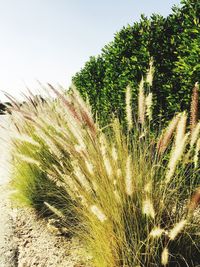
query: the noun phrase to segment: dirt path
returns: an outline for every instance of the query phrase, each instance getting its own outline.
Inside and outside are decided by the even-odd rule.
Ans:
[[[14,241],[14,231],[12,217],[10,213],[10,204],[8,200],[8,191],[6,187],[6,186],[1,185],[0,190],[0,267],[13,267],[17,266],[16,262],[17,246],[15,242]]]
[[[9,201],[9,191],[7,187],[9,180],[9,168],[10,154],[9,150],[10,148],[9,143],[10,143],[8,131],[0,127],[0,267],[12,267],[16,266],[15,257],[16,259],[16,246],[14,240],[14,234],[13,223],[11,213],[11,209]],[[9,122],[7,116],[0,116],[0,125],[5,126],[3,127],[9,128]]]
[[[15,231],[16,242],[18,246],[18,252],[17,259],[18,267],[31,267],[35,266],[40,267],[86,267],[83,264],[83,256],[80,245],[77,239],[68,239],[60,235],[55,235],[55,230],[50,231],[46,224],[45,220],[38,220],[34,214],[30,209],[26,210],[22,210],[18,211],[15,225],[16,233]]]

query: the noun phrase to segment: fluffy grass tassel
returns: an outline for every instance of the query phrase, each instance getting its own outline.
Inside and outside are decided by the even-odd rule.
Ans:
[[[199,86],[198,82],[196,82],[194,88],[193,87],[192,99],[191,106],[190,123],[190,127],[192,133],[195,128],[198,120],[198,98],[199,90]]]

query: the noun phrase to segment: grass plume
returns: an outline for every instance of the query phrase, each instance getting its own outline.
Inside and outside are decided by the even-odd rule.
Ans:
[[[190,120],[190,124],[191,132],[193,132],[196,126],[198,119],[198,102],[199,86],[198,82],[196,82],[194,87],[193,90],[192,94],[191,109]]]

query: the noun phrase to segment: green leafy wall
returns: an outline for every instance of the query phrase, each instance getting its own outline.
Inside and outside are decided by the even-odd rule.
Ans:
[[[194,83],[200,80],[200,1],[191,0],[182,1],[180,7],[173,7],[172,12],[169,16],[165,18],[160,15],[153,14],[149,19],[142,14],[140,21],[122,28],[121,31],[115,34],[113,42],[106,45],[102,50],[101,55],[91,58],[80,71],[73,78],[73,82],[84,97],[88,97],[94,112],[98,114],[103,125],[110,120],[111,114],[116,113],[123,121],[125,114],[125,89],[128,84],[132,85],[133,91],[133,108],[137,96],[138,84],[141,78],[146,72],[150,58],[152,57],[154,61],[155,72],[152,90],[154,97],[154,113],[160,115],[160,119],[170,118],[175,112],[189,108],[191,93]]]

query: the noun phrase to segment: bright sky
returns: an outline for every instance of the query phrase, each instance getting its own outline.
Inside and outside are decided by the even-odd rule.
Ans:
[[[180,0],[95,0],[8,0],[0,0],[0,89],[8,92],[15,96],[19,96],[20,92],[24,91],[27,85],[30,89],[35,90],[38,86],[35,80],[39,80],[43,83],[49,82],[55,85],[59,83],[65,87],[69,86],[72,75],[76,73],[92,55],[96,55],[100,53],[103,46],[113,39],[114,33],[129,23],[132,24],[139,19],[141,12],[148,16],[154,13],[159,13],[166,16],[170,13],[171,7],[175,4],[179,4]],[[0,101],[6,100],[0,91]]]

